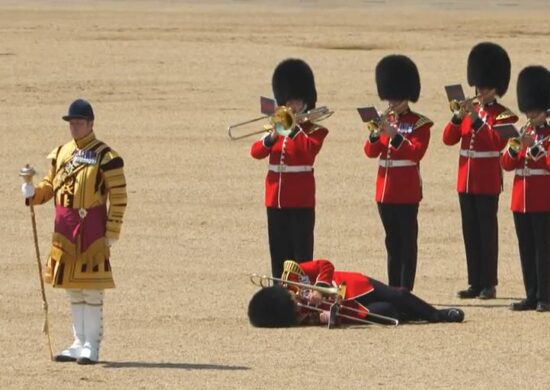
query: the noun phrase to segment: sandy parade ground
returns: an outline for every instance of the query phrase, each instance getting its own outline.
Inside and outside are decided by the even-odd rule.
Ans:
[[[515,91],[517,73],[528,64],[550,65],[548,12],[550,8],[543,0],[439,1],[219,1],[0,1],[0,100],[1,174],[0,275],[0,389],[90,388],[121,389],[367,389],[372,388],[545,389],[550,386],[550,313],[511,313],[509,303],[524,297],[517,244],[509,203],[512,174],[506,174],[499,212],[500,236],[499,285],[495,301],[458,300],[455,293],[468,285],[455,182],[459,147],[445,147],[440,138],[450,114],[442,86],[461,82],[467,93],[466,62],[469,49],[479,41],[491,40],[505,47],[512,59],[512,81],[502,102],[518,113]],[[384,236],[374,200],[376,161],[367,159],[362,150],[367,134],[355,108],[374,104],[383,109],[375,90],[374,67],[380,58],[391,53],[407,54],[418,64],[422,82],[421,98],[412,108],[435,121],[429,148],[421,166],[425,194],[419,210],[419,258],[415,293],[440,307],[457,305],[467,313],[464,324],[403,325],[395,328],[374,326],[329,330],[321,327],[268,330],[251,328],[246,317],[247,301],[258,288],[249,282],[248,274],[270,272],[263,190],[266,162],[253,160],[248,153],[252,139],[231,142],[226,133],[227,125],[258,116],[260,95],[271,96],[271,74],[277,63],[288,57],[303,57],[315,71],[319,105],[327,105],[336,113],[323,123],[331,131],[316,162],[317,198],[315,256],[332,260],[339,269],[360,271],[386,282]],[[68,126],[60,119],[76,96],[90,99],[96,112],[95,133],[124,157],[130,198],[121,239],[113,249],[112,262],[117,288],[105,294],[105,332],[100,364],[89,366],[49,363],[46,337],[40,333],[43,316],[29,211],[22,203],[18,170],[28,161],[42,177],[47,171],[46,154],[69,139]],[[54,351],[59,351],[72,339],[66,293],[47,286]],[[47,257],[54,209],[51,203],[36,209],[42,261]]]

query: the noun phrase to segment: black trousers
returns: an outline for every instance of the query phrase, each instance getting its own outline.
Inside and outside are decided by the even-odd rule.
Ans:
[[[315,214],[315,208],[286,208],[282,209],[272,208],[267,208],[268,230],[269,244],[271,259],[272,276],[278,278],[282,275],[284,261],[290,259],[299,263],[313,259]]]
[[[531,302],[540,302],[549,303],[550,263],[550,212],[526,213],[520,213],[514,212],[514,221],[519,247],[521,264],[526,295],[527,300]]]
[[[391,286],[402,287],[413,290],[417,264],[417,249],[418,227],[417,217],[419,204],[390,204],[378,203],[378,211],[383,224],[386,236],[385,243],[387,254],[388,284]]]
[[[372,292],[356,299],[356,301],[362,304],[373,313],[388,316],[402,320],[424,320],[434,322],[438,320],[438,310],[434,307],[418,297],[405,288],[398,288],[386,285],[369,277],[369,279],[374,288]]]
[[[467,262],[468,282],[474,289],[479,290],[492,287],[498,284],[497,274],[498,262],[498,220],[497,218],[499,195],[481,195],[475,194],[459,193],[459,198],[462,221],[462,228]]]

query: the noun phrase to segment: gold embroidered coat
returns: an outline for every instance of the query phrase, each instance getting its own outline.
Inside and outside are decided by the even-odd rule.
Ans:
[[[32,199],[33,204],[42,204],[54,198],[56,211],[52,245],[45,272],[45,281],[55,287],[83,289],[97,289],[114,288],[114,283],[109,258],[109,250],[107,239],[118,239],[127,202],[126,182],[123,170],[124,163],[121,157],[104,143],[97,140],[93,132],[79,140],[74,140],[55,149],[48,157],[51,161],[49,173],[36,187],[35,195]]]

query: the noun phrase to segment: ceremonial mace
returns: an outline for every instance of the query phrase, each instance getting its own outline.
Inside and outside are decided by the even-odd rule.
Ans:
[[[43,327],[43,333],[45,333],[48,339],[48,343],[50,356],[50,360],[54,361],[51,340],[49,329],[48,312],[48,306],[45,291],[42,269],[42,265],[40,260],[40,256],[37,233],[35,214],[32,199],[28,199],[29,206],[30,210],[36,256],[40,282],[42,298],[42,302],[45,316]],[[33,178],[36,172],[28,163],[27,165],[20,170],[19,174],[26,183],[32,184]]]

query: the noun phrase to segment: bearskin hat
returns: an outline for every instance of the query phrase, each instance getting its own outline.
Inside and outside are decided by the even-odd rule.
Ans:
[[[519,73],[517,84],[517,95],[519,110],[524,113],[530,111],[545,111],[550,108],[550,73],[544,66],[528,66]]]
[[[292,299],[289,291],[283,287],[277,286],[273,286],[260,289],[254,296],[249,303],[248,310],[248,316],[251,324],[256,327],[272,328],[283,327],[290,327],[298,324],[298,319],[295,302]]]
[[[497,95],[502,97],[507,91],[510,79],[511,65],[510,59],[506,51],[500,46],[494,43],[488,42],[482,42],[473,47],[468,58],[467,71],[468,85],[480,88],[495,88]]]
[[[272,87],[274,95],[278,105],[284,105],[289,99],[302,99],[306,105],[308,110],[315,108],[317,97],[313,72],[307,63],[299,59],[287,59],[278,64],[274,71],[272,79]]]
[[[376,67],[376,81],[379,98],[383,100],[408,100],[414,102],[418,100],[421,86],[419,72],[414,62],[409,57],[402,55],[389,55],[381,59]]]

